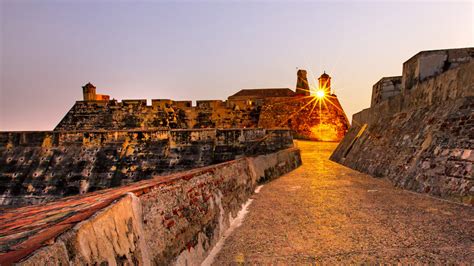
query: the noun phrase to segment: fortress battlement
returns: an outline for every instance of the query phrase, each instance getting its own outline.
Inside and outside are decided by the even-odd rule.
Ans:
[[[324,73],[319,80],[324,89],[324,98],[318,98],[311,94],[304,70],[299,70],[297,81],[297,92],[284,88],[260,89],[243,89],[225,100],[198,100],[194,107],[191,101],[176,101],[169,99],[152,99],[149,106],[147,99],[124,99],[120,101],[96,93],[96,87],[90,83],[83,86],[84,100],[77,101],[53,131],[27,132],[0,132],[0,174],[4,181],[0,187],[0,205],[18,205],[48,201],[54,198],[84,193],[127,184],[158,175],[191,169],[231,160],[240,157],[267,154],[293,147],[293,137],[332,141],[340,140],[348,129],[349,123],[336,96],[331,94],[329,74]],[[315,109],[316,100],[332,101]]]
[[[379,177],[387,177],[397,186],[468,204],[474,206],[474,184],[472,180],[472,165],[474,161],[474,48],[425,51],[418,53],[403,64],[403,75],[398,77],[383,78],[373,86],[372,106],[353,115],[352,126],[331,157],[335,161],[362,172]]]
[[[385,77],[378,81],[373,87],[372,94],[371,107],[353,115],[353,121],[360,123],[370,123],[382,116],[390,116],[397,112],[418,108],[434,104],[438,104],[446,101],[474,95],[474,74],[474,48],[462,48],[455,49],[424,51],[418,53],[403,64],[403,76]]]
[[[195,106],[191,100],[152,99],[150,105],[146,99],[124,99],[120,101],[104,97],[96,97],[96,87],[90,83],[83,86],[84,97],[83,101],[77,101],[71,109],[55,128],[55,131],[88,130],[120,130],[169,128],[173,129],[208,128],[286,128],[292,130],[296,137],[300,138],[329,141],[338,141],[343,137],[349,126],[349,122],[337,97],[332,93],[330,81],[331,77],[324,72],[318,80],[318,87],[324,92],[321,101],[328,101],[333,104],[321,104],[321,108],[314,108],[318,101],[315,95],[311,95],[311,89],[307,79],[305,70],[299,70],[297,74],[296,90],[292,90],[288,88],[243,89],[224,100],[197,100]]]

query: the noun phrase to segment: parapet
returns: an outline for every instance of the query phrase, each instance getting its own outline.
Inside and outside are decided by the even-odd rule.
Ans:
[[[401,93],[402,76],[395,76],[391,77],[384,77],[377,82],[373,86],[372,94],[371,107],[375,106],[381,102]]]
[[[474,95],[473,85],[474,57],[474,48],[463,48],[461,49],[455,49],[424,51],[418,53],[403,64],[403,76],[387,77],[383,78],[373,85],[371,104],[371,108],[363,111],[363,112],[371,115],[357,115],[358,118],[365,117],[372,117],[364,120],[371,121],[378,117],[392,114],[404,110],[416,108],[468,96]]]
[[[441,50],[421,51],[408,60],[403,65],[403,71],[402,90],[407,91],[411,90],[417,84],[429,78],[440,74],[446,71],[468,62],[474,58],[474,47],[469,48],[449,49]]]
[[[145,99],[127,99],[125,100],[126,99],[122,100],[122,104],[125,105],[139,105],[146,106],[147,104],[147,100]]]
[[[190,108],[194,107],[192,105],[192,101],[183,100],[181,101],[174,101],[175,105],[179,108],[185,109],[186,108]]]
[[[196,106],[199,108],[206,109],[216,109],[220,107],[225,108],[226,108],[226,104],[224,101],[220,100],[200,100],[196,102]]]
[[[400,77],[384,78],[374,85],[371,108],[367,108],[353,115],[352,126],[332,155],[331,159],[358,171],[378,177],[387,177],[398,187],[426,193],[442,198],[474,206],[474,189],[472,179],[473,148],[472,144],[474,119],[472,112],[474,104],[474,48],[422,51],[404,63],[401,90],[392,81],[400,82]],[[382,100],[383,94],[394,90],[398,94]]]
[[[241,158],[223,163],[165,176],[159,176],[124,186],[66,198],[40,205],[4,209],[0,214],[0,264],[43,265],[87,264],[168,265],[179,264],[179,258],[186,257],[192,265],[199,265],[227,230],[232,219],[252,194],[258,184],[278,177],[298,167],[301,163],[299,150],[293,147],[276,152],[254,157]]]

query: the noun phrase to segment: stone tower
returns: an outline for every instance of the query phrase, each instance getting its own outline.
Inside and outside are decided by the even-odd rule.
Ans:
[[[297,75],[296,94],[299,95],[310,96],[310,91],[309,84],[307,78],[307,74],[306,70],[298,70]]]
[[[327,74],[326,74],[324,70],[324,72],[318,79],[318,88],[326,91],[326,93],[331,93],[331,77]]]
[[[81,87],[83,88],[83,95],[84,101],[92,101],[96,100],[96,87],[89,82],[85,86]]]

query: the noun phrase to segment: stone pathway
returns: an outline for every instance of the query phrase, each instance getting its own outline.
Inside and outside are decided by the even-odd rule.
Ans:
[[[260,192],[256,194],[242,225],[233,232],[214,261],[214,265],[243,264],[310,264],[323,262],[329,264],[337,263],[384,262],[417,262],[456,263],[463,262],[469,264],[474,262],[474,208],[459,205],[398,189],[385,179],[376,179],[327,160],[337,144],[331,143],[301,142],[297,144],[302,150],[303,166],[280,178],[264,185]]]

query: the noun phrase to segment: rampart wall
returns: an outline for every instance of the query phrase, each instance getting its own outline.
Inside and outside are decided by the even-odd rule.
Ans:
[[[371,107],[373,107],[388,99],[401,93],[401,88],[402,76],[397,76],[393,77],[385,77],[380,80],[375,84],[373,86],[372,92]]]
[[[468,204],[474,204],[474,182],[472,168],[474,157],[474,59],[443,71],[413,82],[411,89],[404,89],[402,93],[354,115],[351,129],[332,155],[331,159],[354,169],[379,177],[387,177],[397,186]],[[418,74],[412,74],[408,80],[413,80]]]
[[[152,105],[147,105],[147,100],[123,100],[119,102],[115,100],[109,101],[77,101],[66,115],[54,129],[58,131],[65,130],[96,130],[100,129],[109,130],[140,129],[153,129],[167,127],[174,129],[211,128],[242,128],[257,127],[259,115],[258,107],[247,102],[243,101],[238,101],[226,102],[218,100],[198,101],[196,106],[192,106],[190,101],[152,100]]]
[[[348,120],[336,96],[329,95],[324,101],[320,101],[315,97],[285,98],[279,98],[268,100],[261,110],[258,126],[264,128],[283,127],[287,127],[293,130],[296,138],[317,140],[320,141],[340,141],[344,136],[350,125]]]
[[[298,138],[328,141],[340,141],[349,128],[349,122],[336,96],[328,95],[320,105],[315,96],[296,95],[291,97],[267,97],[255,99],[250,96],[247,100],[235,99],[224,101],[217,100],[197,101],[196,106],[192,106],[190,101],[152,100],[152,105],[147,105],[147,100],[97,101],[77,101],[56,127],[54,131],[91,130],[141,130],[169,128],[174,129],[231,128],[286,128],[295,131],[294,136]]]
[[[416,83],[410,90],[406,90],[401,94],[392,97],[370,108],[365,109],[362,111],[353,115],[353,123],[362,124],[366,123],[371,125],[378,117],[385,116],[390,116],[398,112],[412,110],[417,108],[435,104],[441,104],[448,101],[470,96],[474,96],[474,70],[474,60],[455,68],[451,69],[438,75],[427,78],[422,82]]]
[[[158,130],[82,131],[12,132],[0,132],[0,205],[22,205],[43,202],[61,197],[84,193],[127,184],[159,175],[201,167],[234,159],[240,156],[250,156],[269,153],[293,146],[291,131],[286,130],[269,130],[254,128],[256,129],[222,129]]]
[[[107,265],[167,265],[179,263],[181,265],[199,265],[220,238],[243,205],[252,194],[257,184],[275,178],[296,168],[301,164],[299,149],[291,148],[268,154],[243,158],[194,170],[137,182],[126,186],[66,198],[45,204],[5,210],[0,215],[0,265],[8,265],[15,262],[21,265],[66,265],[70,264]]]

